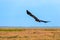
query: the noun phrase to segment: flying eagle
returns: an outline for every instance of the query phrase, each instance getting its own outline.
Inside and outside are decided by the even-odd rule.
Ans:
[[[26,9],[27,14],[33,18],[35,19],[35,21],[39,22],[43,22],[46,23],[50,21],[48,21],[40,20],[30,12],[27,10]]]

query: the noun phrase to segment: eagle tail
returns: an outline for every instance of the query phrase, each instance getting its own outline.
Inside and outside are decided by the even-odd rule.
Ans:
[[[46,23],[51,22],[49,21],[44,21],[42,20],[40,21]]]

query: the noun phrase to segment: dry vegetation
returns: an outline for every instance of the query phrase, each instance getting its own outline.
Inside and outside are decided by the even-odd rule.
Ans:
[[[26,29],[22,28],[0,28],[0,40],[60,40],[60,29],[48,29],[36,28],[24,28]]]

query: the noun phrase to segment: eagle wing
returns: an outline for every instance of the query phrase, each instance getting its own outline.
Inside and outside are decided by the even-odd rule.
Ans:
[[[34,21],[40,22],[40,20],[30,12],[27,10],[26,9],[27,14],[33,18],[36,20]]]

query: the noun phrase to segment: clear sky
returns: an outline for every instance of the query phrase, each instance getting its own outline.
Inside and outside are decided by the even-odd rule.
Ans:
[[[0,26],[20,26],[31,27],[36,26],[40,27],[43,26],[47,27],[47,26],[51,27],[54,26],[52,27],[59,26],[60,26],[60,0],[0,0]],[[40,19],[45,20],[51,21],[51,22],[44,24],[46,23],[40,23],[36,22],[33,18],[26,14],[26,10],[29,10],[31,12]]]

